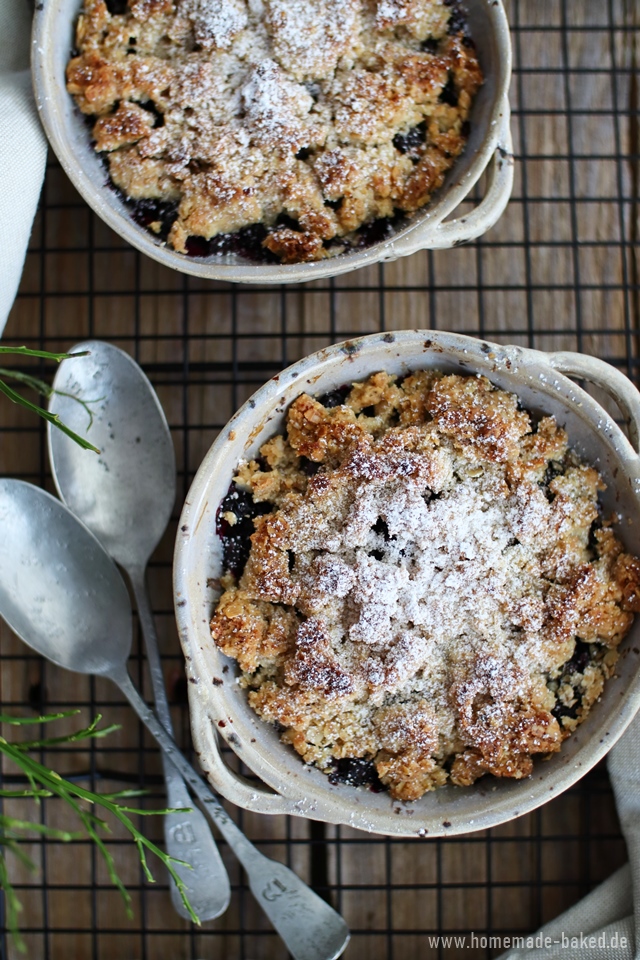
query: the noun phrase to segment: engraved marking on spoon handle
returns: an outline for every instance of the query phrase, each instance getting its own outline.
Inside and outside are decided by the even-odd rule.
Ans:
[[[273,861],[261,854],[236,826],[207,785],[191,766],[140,696],[123,665],[108,676],[121,689],[140,718],[180,772],[193,791],[203,803],[207,812],[225,838],[245,869],[254,896],[279,933],[295,960],[334,960],[344,951],[349,939],[349,931],[341,916],[282,864]]]
[[[200,920],[210,920],[220,915],[227,908],[230,897],[230,887],[227,874],[208,823],[200,811],[194,807],[184,779],[163,749],[162,759],[168,806],[172,808],[191,808],[190,813],[165,815],[164,822],[165,846],[170,857],[184,860],[191,866],[190,870],[180,869],[191,903]],[[171,718],[154,621],[146,588],[144,568],[132,568],[127,571],[132,585],[146,648],[158,719],[169,735],[173,735]],[[189,917],[174,881],[170,878],[171,899],[175,909],[184,919]]]

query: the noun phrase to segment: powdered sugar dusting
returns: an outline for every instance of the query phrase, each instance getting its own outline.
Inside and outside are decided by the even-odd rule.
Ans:
[[[205,49],[228,49],[239,32],[247,26],[248,22],[247,8],[244,0],[182,0],[179,8],[181,13],[191,18],[193,22],[196,41]]]
[[[518,659],[523,623],[537,636],[543,621],[538,554],[547,547],[552,535],[552,510],[541,489],[530,490],[525,508],[518,490],[506,491],[500,476],[491,471],[461,480],[451,470],[448,485],[435,493],[425,482],[429,461],[418,454],[396,457],[374,458],[356,454],[332,477],[331,486],[310,510],[307,503],[283,508],[293,535],[290,548],[301,554],[314,554],[308,565],[298,561],[289,576],[296,589],[298,607],[304,610],[307,604],[331,633],[335,662],[348,671],[378,704],[389,692],[410,695],[417,689],[430,696],[442,711],[448,712],[447,691],[439,683],[451,658],[464,648],[468,656],[492,654],[504,662]],[[530,536],[527,547],[518,541],[518,534],[527,527]],[[348,497],[336,497],[333,490],[339,485],[348,490]],[[337,508],[332,516],[324,507],[328,500]],[[455,456],[449,451],[450,469],[455,465]],[[387,668],[388,651],[393,651],[392,664]],[[510,611],[516,611],[517,624],[510,618]],[[429,653],[429,670],[424,658]]]
[[[253,68],[241,92],[242,102],[255,137],[260,141],[271,143],[274,147],[289,144],[291,149],[296,151],[305,141],[306,125],[303,121],[313,105],[313,100],[305,88],[289,80],[284,73],[272,59],[263,59]]]
[[[348,54],[355,55],[358,46],[359,18],[362,5],[360,0],[267,0],[267,21],[276,57],[286,70],[298,79],[313,78],[317,80],[327,78],[332,74],[341,58]]]
[[[444,27],[446,20],[443,16],[443,11],[423,0],[378,0],[376,7],[376,25],[383,29],[391,29],[405,24],[416,38],[423,39],[430,34],[438,35]]]

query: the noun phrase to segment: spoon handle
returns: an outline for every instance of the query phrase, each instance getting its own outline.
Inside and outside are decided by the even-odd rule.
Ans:
[[[175,859],[184,860],[190,867],[176,867],[185,884],[188,898],[200,920],[205,921],[218,917],[227,909],[231,894],[228,876],[208,823],[200,810],[193,806],[186,784],[175,766],[163,751],[162,758],[168,806],[172,808],[191,808],[189,813],[166,814],[164,820],[165,851]],[[154,622],[146,587],[144,568],[131,568],[127,570],[134,594],[145,644],[157,715],[168,734],[174,736]],[[170,892],[173,906],[181,917],[189,918],[176,884],[170,876]]]
[[[125,695],[143,723],[179,771],[188,785],[204,806],[207,813],[240,861],[247,875],[252,893],[276,929],[295,960],[334,960],[342,954],[349,940],[349,930],[341,916],[307,886],[287,867],[262,855],[236,826],[207,785],[188,762],[173,740],[141,697],[124,667],[108,675]]]
[[[171,715],[165,685],[154,620],[149,601],[144,568],[131,566],[126,569],[133,591],[139,619],[146,649],[149,671],[151,679],[155,704],[155,714],[170,735],[173,729]]]

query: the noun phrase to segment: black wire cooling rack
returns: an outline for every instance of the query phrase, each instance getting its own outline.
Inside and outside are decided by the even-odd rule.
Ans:
[[[632,0],[509,0],[515,67],[512,92],[516,185],[507,214],[483,239],[457,250],[417,255],[330,281],[272,289],[200,281],[170,272],[125,246],[80,200],[54,160],[50,162],[20,292],[6,331],[6,342],[57,351],[89,337],[106,338],[133,354],[156,387],[170,423],[179,463],[179,507],[202,457],[222,425],[246,397],[287,363],[334,341],[377,330],[416,327],[448,329],[544,349],[577,349],[600,356],[637,378],[640,293],[638,281],[640,184],[638,70],[640,5]],[[493,830],[448,840],[389,839],[296,819],[231,813],[262,850],[287,862],[344,913],[354,935],[346,957],[375,960],[491,957],[500,953],[501,937],[531,931],[579,899],[624,861],[625,853],[605,768],[600,765],[571,790],[534,813]],[[23,903],[22,929],[30,958],[245,960],[283,958],[287,953],[252,900],[241,873],[222,845],[234,889],[228,914],[198,930],[176,917],[170,905],[166,878],[156,866],[157,884],[145,883],[130,842],[116,830],[108,843],[133,899],[134,917],[128,919],[93,847],[83,842],[34,841],[26,848],[38,868],[34,876],[11,860],[16,889]],[[143,802],[158,808],[163,802],[158,754],[129,710],[105,682],[71,676],[41,662],[3,628],[0,634],[1,694],[4,713],[80,708],[78,723],[98,713],[123,727],[106,741],[43,753],[43,761],[101,791],[135,786],[150,791]],[[173,617],[170,574],[175,518],[149,569],[151,590],[177,728],[186,750],[189,742],[185,684]],[[0,404],[0,471],[52,488],[42,423]],[[5,809],[54,825],[70,825],[52,800],[27,810],[10,801]],[[131,664],[133,676],[151,696],[139,644]],[[19,956],[5,932],[0,935],[2,958]],[[146,818],[142,828],[159,840],[161,823]],[[465,936],[464,945],[437,937]],[[40,374],[49,378],[54,371],[40,364]]]

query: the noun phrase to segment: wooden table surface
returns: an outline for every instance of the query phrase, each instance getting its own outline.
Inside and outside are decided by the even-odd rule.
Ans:
[[[131,353],[142,365],[156,387],[172,429],[179,470],[176,516],[194,473],[220,427],[244,399],[284,365],[335,340],[383,329],[420,327],[446,329],[547,349],[576,349],[605,358],[635,378],[640,310],[638,279],[639,160],[637,51],[640,4],[631,0],[507,0],[514,40],[513,131],[517,161],[514,197],[499,224],[478,242],[449,252],[425,253],[329,281],[264,290],[189,279],[164,269],[131,249],[88,210],[52,159],[18,297],[5,332],[7,342],[58,350],[90,336],[108,339]],[[496,949],[448,947],[431,939],[439,933],[511,934],[532,930],[577,900],[626,859],[605,771],[599,767],[573,789],[536,812],[488,832],[443,841],[393,840],[295,819],[232,813],[267,854],[283,859],[331,897],[354,931],[346,958],[422,960],[495,956]],[[33,876],[12,859],[9,864],[23,903],[22,926],[33,960],[165,958],[272,960],[287,954],[253,902],[235,862],[223,849],[235,892],[227,915],[197,930],[173,914],[162,869],[154,865],[157,884],[143,882],[134,848],[115,827],[109,846],[132,893],[135,915],[128,919],[96,853],[87,843],[31,843],[27,849],[39,869]],[[33,656],[0,625],[1,693],[4,713],[80,707],[79,723],[99,712],[122,728],[105,741],[45,755],[60,772],[91,775],[95,788],[109,792],[130,784],[150,788],[149,807],[162,805],[159,756],[122,700],[106,683],[64,673]],[[175,518],[152,562],[150,584],[177,728],[187,748],[188,724],[182,666],[172,609],[170,568]],[[0,474],[23,477],[52,489],[43,430],[30,414],[0,402]],[[40,811],[24,801],[9,801],[6,811],[69,827],[67,811],[47,800]],[[131,672],[150,694],[143,658],[136,644]],[[143,823],[150,835],[161,838],[161,823],[156,817]],[[3,956],[18,957],[15,946],[5,942]]]

